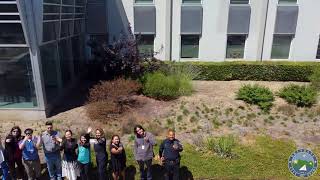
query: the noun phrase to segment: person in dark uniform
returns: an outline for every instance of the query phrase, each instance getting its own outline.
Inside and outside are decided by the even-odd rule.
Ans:
[[[120,137],[117,135],[113,135],[111,139],[110,146],[111,161],[112,175],[114,180],[119,180],[121,175],[122,177],[122,179],[125,180],[125,170],[124,172],[126,165],[126,156],[123,144],[120,141]]]
[[[106,140],[104,136],[104,132],[103,129],[99,128],[97,128],[95,132],[95,138],[92,138],[90,141],[91,144],[94,144],[94,149],[96,156],[96,162],[98,170],[99,180],[106,180],[107,178],[107,173],[106,171],[107,167],[108,155],[106,149]],[[92,129],[90,126],[88,129],[88,133],[89,133],[93,130]]]
[[[9,168],[10,174],[10,175],[12,178],[14,180],[18,178],[22,178],[24,175],[24,167],[22,161],[22,151],[19,147],[19,142],[25,138],[20,134],[22,133],[20,128],[18,126],[14,126],[11,130],[9,134],[5,139],[5,159],[7,160]],[[17,164],[17,170],[15,167]]]
[[[160,159],[162,162],[165,168],[165,180],[168,180],[172,178],[174,180],[179,180],[180,157],[180,152],[184,150],[179,140],[175,139],[175,133],[173,130],[169,130],[168,133],[167,137],[162,143],[160,146],[159,153]]]

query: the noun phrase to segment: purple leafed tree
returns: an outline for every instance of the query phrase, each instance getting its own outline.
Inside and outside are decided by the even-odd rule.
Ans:
[[[100,62],[103,70],[104,78],[111,79],[119,77],[126,77],[137,78],[141,76],[144,72],[148,71],[152,71],[157,68],[163,63],[153,57],[157,54],[162,50],[162,48],[157,52],[152,51],[148,52],[140,53],[138,47],[141,35],[137,35],[137,37],[132,33],[131,26],[129,25],[127,34],[122,33],[118,39],[109,45],[106,43],[99,43],[95,41],[91,41],[87,44],[94,50],[92,52],[96,58],[95,60]]]

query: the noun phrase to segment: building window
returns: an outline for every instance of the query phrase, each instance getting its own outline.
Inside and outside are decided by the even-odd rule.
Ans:
[[[230,0],[230,4],[249,4],[249,0]]]
[[[154,35],[136,35],[136,36],[138,43],[138,49],[140,54],[144,54],[148,55],[153,54],[154,50]]]
[[[181,35],[181,58],[198,58],[199,52],[199,35]]]
[[[135,3],[153,3],[153,0],[135,0]]]
[[[0,4],[0,12],[3,13],[11,13],[18,12],[17,5],[15,4]]]
[[[23,26],[19,23],[0,23],[0,44],[26,44],[22,27]]]
[[[297,2],[297,0],[279,0],[279,2],[277,3],[282,4],[296,4]]]
[[[272,48],[271,58],[274,59],[288,59],[289,57],[290,49],[292,38],[292,36],[290,35],[274,35],[273,43]]]
[[[60,0],[43,0],[44,3],[59,4],[60,4]]]
[[[71,20],[64,20],[66,21],[61,21],[61,27],[60,36],[61,38],[66,37],[68,37],[72,35],[73,29],[73,21]]]
[[[60,24],[59,21],[52,21],[47,22],[44,22],[43,25],[43,42],[51,41],[54,40],[58,39],[59,33]]]
[[[5,48],[1,47],[0,50],[0,96],[0,108],[33,108],[37,106],[37,100],[35,92],[33,77],[31,62],[29,52],[29,48],[13,47],[9,47]]]
[[[59,89],[58,70],[58,64],[57,64],[59,60],[58,48],[57,43],[50,43],[40,47],[41,61],[43,75],[44,83],[46,93],[46,99],[48,104],[51,104],[55,99],[59,93]]]
[[[244,56],[244,52],[245,44],[247,36],[248,35],[228,35],[227,44],[226,58],[231,59],[242,59]]]
[[[318,46],[316,59],[320,59],[320,37],[319,40]]]
[[[201,1],[202,0],[183,0],[183,3],[199,3],[200,5]]]
[[[59,41],[58,46],[60,64],[60,68],[61,72],[62,82],[63,88],[66,88],[71,80],[72,76],[72,70],[71,70],[73,58],[72,52],[72,48],[71,39],[69,38],[67,39],[66,39]]]

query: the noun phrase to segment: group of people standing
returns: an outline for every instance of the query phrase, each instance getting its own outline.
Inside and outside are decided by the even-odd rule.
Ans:
[[[23,178],[25,173],[29,180],[35,180],[40,178],[41,174],[40,158],[38,151],[42,146],[50,180],[62,180],[64,176],[69,180],[76,180],[80,177],[81,180],[88,180],[93,178],[90,176],[91,152],[91,145],[93,145],[93,149],[95,153],[99,180],[104,180],[108,179],[107,172],[108,157],[107,148],[107,143],[103,129],[99,128],[95,129],[95,136],[91,138],[92,129],[90,126],[86,133],[80,135],[79,142],[74,138],[71,130],[66,130],[62,138],[59,132],[54,130],[52,122],[46,122],[46,130],[39,136],[34,136],[32,128],[25,129],[23,137],[21,129],[17,126],[13,127],[8,135],[5,139],[5,148],[0,142],[0,164],[2,171],[2,180]],[[153,147],[156,145],[156,141],[152,133],[146,132],[140,124],[134,127],[135,138],[134,143],[134,156],[139,166],[141,179],[152,180],[152,175],[151,170],[152,160],[155,156]],[[171,177],[175,180],[179,179],[180,153],[183,149],[181,144],[175,137],[175,132],[169,129],[167,139],[164,140],[160,146],[159,153],[159,157],[166,170],[165,177],[167,180]],[[126,155],[124,147],[118,135],[113,135],[110,141],[109,147],[110,157],[110,167],[113,179],[117,180],[121,177],[125,180]],[[61,150],[63,154],[61,157]]]

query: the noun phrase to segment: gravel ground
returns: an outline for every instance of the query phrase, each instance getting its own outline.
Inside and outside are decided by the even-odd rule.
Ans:
[[[307,83],[287,82],[234,81],[194,81],[195,93],[191,96],[183,97],[169,102],[159,101],[142,96],[134,97],[140,102],[141,106],[131,109],[118,120],[120,121],[133,119],[137,122],[147,126],[151,123],[155,123],[152,130],[162,130],[168,127],[168,119],[173,121],[177,131],[177,136],[183,140],[191,142],[194,137],[218,136],[231,133],[241,136],[244,140],[251,135],[260,134],[266,134],[276,138],[283,138],[295,141],[299,146],[303,146],[318,143],[320,139],[320,134],[319,130],[320,122],[320,116],[317,112],[319,105],[315,105],[311,109],[290,107],[283,99],[276,97],[275,102],[270,114],[264,115],[256,106],[248,106],[243,102],[235,99],[235,93],[243,84],[252,84],[256,83],[268,87],[274,92],[291,83],[302,84]],[[44,122],[49,119],[55,121],[55,126],[62,131],[69,128],[77,132],[84,131],[88,126],[97,127],[102,127],[106,130],[120,131],[123,127],[120,122],[103,123],[92,121],[87,117],[86,113],[85,106],[80,106],[58,114],[47,119],[41,119],[33,121],[23,121],[15,120],[9,121],[4,117],[0,117],[0,133],[2,137],[7,133],[13,125],[19,125],[23,129],[29,127],[34,128],[37,134],[45,129]],[[189,119],[198,108],[200,113],[197,122],[193,123],[189,123]],[[183,106],[189,111],[189,115],[183,116],[179,123],[176,117],[182,114],[182,110],[181,106]],[[204,110],[201,106],[205,106],[216,111],[218,115],[202,113]],[[215,129],[211,119],[215,115],[219,121],[223,124]],[[290,115],[285,112],[279,111],[279,107],[294,108]],[[247,120],[246,125],[236,122],[237,116],[242,116]],[[266,118],[272,119],[272,123],[267,124],[264,122]],[[225,113],[228,108],[234,111],[230,114]],[[249,113],[254,113],[254,117],[248,118]],[[227,121],[233,122],[228,126],[224,124]],[[197,132],[191,130],[196,127],[199,128]],[[158,133],[162,138],[165,133]],[[235,110],[239,114],[235,116]],[[316,112],[311,116],[312,112]]]

